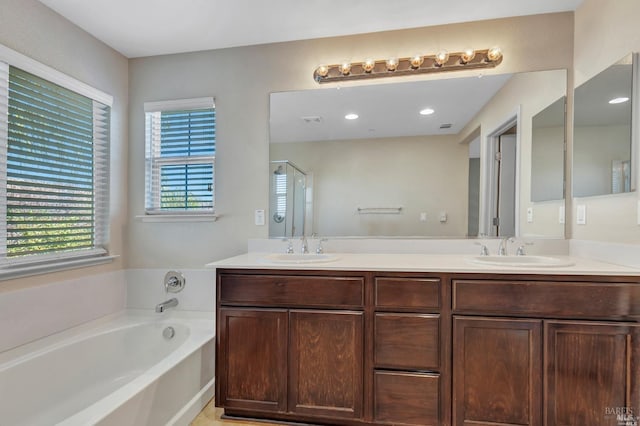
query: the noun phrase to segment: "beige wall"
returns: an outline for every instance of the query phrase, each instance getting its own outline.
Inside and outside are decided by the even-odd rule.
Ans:
[[[395,137],[366,140],[329,141],[297,143],[276,143],[270,145],[270,160],[290,160],[305,171],[313,174],[314,232],[323,237],[330,236],[446,236],[465,237],[467,229],[467,202],[468,150],[466,146],[456,143],[456,136]],[[357,214],[357,208],[383,208],[402,207],[401,214]],[[438,215],[445,211],[448,217],[446,223],[440,223]],[[427,213],[427,221],[420,221],[420,213]]]
[[[127,196],[128,172],[127,167],[128,145],[128,62],[126,58],[60,16],[36,0],[3,0],[0,9],[0,43],[10,48],[113,96],[112,121],[111,171],[110,248],[111,253],[122,256],[111,264],[101,266],[51,274],[45,277],[39,276],[9,281],[0,283],[0,292],[22,287],[122,268],[126,257],[124,241],[125,226],[127,218]]]
[[[486,74],[565,68],[571,68],[573,13],[562,13],[451,25],[355,36],[322,39],[137,59],[130,61],[130,148],[129,157],[130,187],[129,197],[130,217],[142,214],[144,206],[144,148],[143,103],[147,101],[202,96],[216,96],[217,122],[216,208],[221,217],[216,223],[146,223],[132,219],[129,228],[129,264],[133,267],[199,267],[208,262],[246,251],[247,238],[268,237],[267,228],[253,225],[253,209],[266,209],[268,205],[268,118],[269,92],[318,88],[312,78],[312,72],[319,63],[335,63],[348,57],[356,60],[367,57],[382,58],[392,55],[408,55],[418,51],[434,52],[442,48],[454,51],[473,45],[479,48],[500,45],[504,53],[504,60],[497,69],[482,71]],[[462,72],[458,76],[468,76],[476,73]]]
[[[640,28],[637,21],[640,14],[640,3],[636,0],[620,0],[605,2],[598,0],[584,0],[575,13],[575,25],[574,74],[576,87],[606,68],[630,52],[640,52]],[[572,200],[573,204],[571,217],[572,237],[578,239],[635,243],[640,242],[640,227],[637,222],[638,191],[632,193],[607,196],[581,198]],[[587,210],[587,225],[575,225],[575,207],[580,204],[585,205]],[[637,132],[639,117],[637,112],[634,117]],[[639,154],[635,152],[636,162]]]

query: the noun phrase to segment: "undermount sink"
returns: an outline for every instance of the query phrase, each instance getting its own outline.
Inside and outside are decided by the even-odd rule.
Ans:
[[[297,254],[277,253],[265,256],[265,260],[275,263],[292,263],[296,264],[319,263],[324,263],[336,261],[340,258],[335,256],[327,254]]]
[[[472,259],[474,263],[497,266],[514,267],[566,267],[574,265],[574,262],[567,259],[545,256],[531,256],[527,255],[523,256],[495,256],[479,256]]]

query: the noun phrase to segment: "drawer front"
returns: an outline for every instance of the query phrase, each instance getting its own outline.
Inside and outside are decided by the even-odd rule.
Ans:
[[[418,425],[422,426],[429,425],[436,426],[441,424],[439,407],[440,399],[439,391],[440,385],[440,376],[436,374],[414,373],[383,371],[375,371],[375,388],[374,418],[377,423],[385,423],[397,425]]]
[[[533,281],[453,280],[453,308],[455,313],[467,313],[500,315],[505,314],[511,315],[556,318],[615,319],[640,320],[640,284],[608,283]]]
[[[440,320],[439,315],[435,315],[376,313],[375,318],[375,364],[377,368],[420,370],[438,370],[440,366]]]
[[[220,279],[219,297],[222,304],[245,306],[259,306],[263,305],[274,306],[303,307],[331,307],[362,308],[364,300],[364,277],[342,277],[263,275],[221,274]]]
[[[377,307],[384,308],[428,309],[437,310],[441,307],[441,299],[440,295],[441,285],[439,279],[425,279],[399,278],[379,277],[375,279],[375,302]]]

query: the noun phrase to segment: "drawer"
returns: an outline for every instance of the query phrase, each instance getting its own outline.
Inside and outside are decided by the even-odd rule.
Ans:
[[[219,280],[219,298],[221,304],[244,306],[263,306],[261,305],[292,307],[331,307],[362,308],[364,300],[364,277],[340,277],[281,275],[221,274]]]
[[[376,371],[374,375],[375,396],[374,407],[374,418],[377,423],[385,423],[397,425],[418,425],[422,426],[429,425],[436,426],[441,424],[440,407],[440,376],[436,374],[398,372],[386,371]]]
[[[389,278],[391,277],[377,277],[375,280],[375,299],[376,307],[386,308],[427,309],[438,310],[441,305],[441,298],[440,294],[441,284],[439,279]]]
[[[640,320],[640,284],[626,283],[534,281],[457,280],[453,280],[453,308],[455,313],[525,316],[556,318],[615,319]]]
[[[418,314],[404,314],[376,313],[375,318],[374,361],[377,368],[416,370],[436,370],[440,368],[440,320],[439,315]]]

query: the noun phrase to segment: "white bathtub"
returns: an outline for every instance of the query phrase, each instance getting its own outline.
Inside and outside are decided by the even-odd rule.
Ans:
[[[187,313],[172,311],[161,314],[143,311],[126,311],[119,314],[99,319],[11,350],[0,353],[0,426],[37,425],[118,425],[187,425],[213,395],[215,330],[213,314]],[[170,326],[176,331],[170,340],[163,336],[163,330]]]

